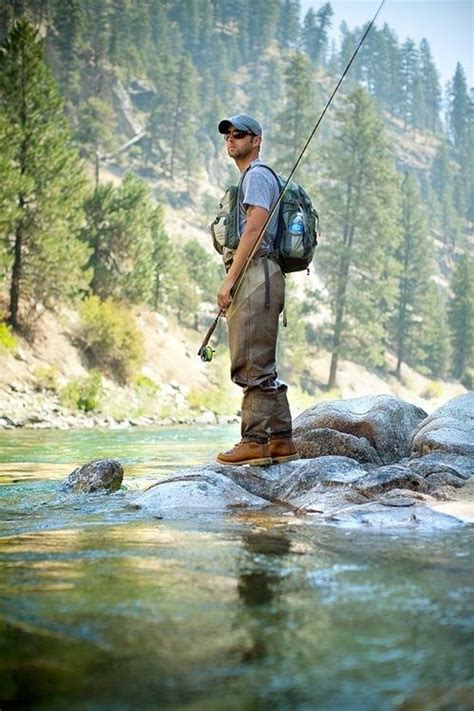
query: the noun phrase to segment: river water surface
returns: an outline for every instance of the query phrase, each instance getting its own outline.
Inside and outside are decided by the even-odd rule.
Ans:
[[[95,431],[7,431],[0,434],[0,708],[101,710],[156,709],[219,710],[301,709],[365,711],[445,709],[467,711],[474,709],[473,526],[434,534],[393,534],[316,525],[313,520],[273,511],[169,522],[151,518],[127,506],[129,495],[177,468],[211,461],[215,452],[237,440],[236,426]],[[124,464],[126,490],[108,495],[67,495],[59,492],[59,482],[78,464],[100,457],[116,457]]]

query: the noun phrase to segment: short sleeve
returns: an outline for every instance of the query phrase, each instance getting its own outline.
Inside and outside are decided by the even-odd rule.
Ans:
[[[274,184],[275,180],[272,174],[268,170],[255,167],[248,172],[243,182],[243,197],[242,201],[245,207],[250,205],[265,208],[269,213],[274,202],[275,190]]]

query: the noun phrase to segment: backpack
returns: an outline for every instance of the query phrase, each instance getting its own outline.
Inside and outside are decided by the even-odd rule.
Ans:
[[[290,181],[279,205],[277,233],[275,243],[275,256],[283,272],[286,273],[308,269],[313,257],[319,233],[319,217],[304,189],[295,182]],[[241,186],[246,171],[242,176],[238,185],[229,187],[220,202],[216,217],[210,227],[214,247],[221,255],[226,250],[236,250],[240,239],[239,220],[239,209]],[[269,166],[260,162],[258,165],[271,171],[277,181],[281,192],[287,180],[275,173]]]

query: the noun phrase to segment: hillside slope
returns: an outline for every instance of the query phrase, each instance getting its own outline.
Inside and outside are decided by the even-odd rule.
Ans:
[[[58,316],[46,312],[38,325],[35,341],[31,343],[19,337],[15,353],[0,352],[0,427],[74,427],[143,425],[182,422],[214,423],[227,421],[238,414],[241,393],[238,387],[231,384],[228,373],[228,353],[225,345],[218,344],[216,358],[209,364],[202,363],[196,354],[202,337],[201,333],[180,327],[173,318],[165,318],[143,309],[136,313],[136,319],[145,340],[145,362],[133,385],[121,387],[103,375],[103,392],[96,412],[85,413],[64,405],[60,396],[62,389],[69,384],[85,378],[90,371],[90,365],[76,342],[77,317],[72,311],[64,311]],[[309,349],[303,363],[298,363],[298,371],[305,375],[288,391],[294,416],[317,400],[344,398],[389,392],[420,406],[428,411],[465,390],[459,383],[430,380],[408,368],[404,368],[402,383],[390,376],[384,378],[348,361],[342,361],[338,373],[339,390],[328,393],[321,386],[327,378],[330,354]]]

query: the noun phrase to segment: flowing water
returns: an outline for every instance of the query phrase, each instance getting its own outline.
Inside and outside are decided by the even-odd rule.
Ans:
[[[186,427],[154,430],[0,432],[0,708],[101,710],[156,709],[219,710],[305,709],[370,711],[444,709],[470,711],[474,708],[473,663],[474,652],[472,527],[437,534],[393,534],[315,525],[313,521],[276,512],[242,513],[222,517],[168,522],[154,519],[126,506],[128,497],[162,475],[181,467],[211,461],[214,451],[236,440],[236,428]],[[59,491],[59,482],[75,465],[100,457],[117,457],[125,466],[127,490],[108,495],[66,495]]]

